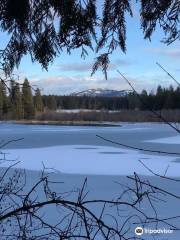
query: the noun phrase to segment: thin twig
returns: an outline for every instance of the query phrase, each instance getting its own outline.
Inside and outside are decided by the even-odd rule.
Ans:
[[[107,142],[111,143],[127,148],[135,150],[147,152],[154,153],[162,154],[171,155],[175,155],[180,156],[180,153],[174,152],[170,152],[157,150],[153,150],[142,148],[136,147],[121,143],[105,138],[99,135],[97,135],[95,136]]]
[[[176,78],[172,76],[162,65],[157,62],[155,63],[169,76],[180,88],[180,83],[175,79]]]

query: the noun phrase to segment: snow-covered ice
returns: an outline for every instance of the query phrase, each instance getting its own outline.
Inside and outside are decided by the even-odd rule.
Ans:
[[[43,166],[42,161],[47,168],[53,168],[63,173],[80,174],[113,175],[128,175],[137,172],[138,174],[151,175],[150,172],[138,161],[140,160],[153,170],[161,174],[165,172],[168,166],[167,174],[171,176],[180,176],[180,157],[175,155],[148,154],[143,152],[117,147],[97,138],[96,134],[104,136],[108,139],[112,140],[132,146],[139,146],[148,149],[156,149],[161,151],[178,152],[178,145],[180,142],[180,136],[172,136],[172,129],[165,125],[161,124],[127,124],[123,123],[120,127],[104,127],[62,126],[52,126],[4,124],[0,125],[0,129],[9,131],[1,131],[1,138],[6,140],[23,137],[24,139],[22,142],[12,143],[4,151],[9,153],[8,158],[12,159],[16,159],[20,161],[17,167],[33,170],[41,170]],[[166,144],[166,149],[164,149],[164,144]],[[3,164],[9,164],[8,162]]]
[[[63,173],[80,174],[112,175],[129,175],[135,172],[139,174],[148,175],[152,174],[138,161],[140,160],[144,163],[155,172],[162,174],[168,169],[167,175],[172,176],[180,176],[180,164],[174,162],[177,157],[173,156],[155,155],[147,154],[137,151],[127,149],[104,146],[72,145],[68,146],[57,146],[41,148],[27,149],[9,149],[5,151],[9,153],[8,157],[20,161],[18,167],[27,169],[32,170],[41,170],[44,164],[46,168],[52,168]]]
[[[147,142],[156,143],[171,144],[180,144],[180,135],[175,136],[169,137],[156,139],[150,140],[145,141]]]

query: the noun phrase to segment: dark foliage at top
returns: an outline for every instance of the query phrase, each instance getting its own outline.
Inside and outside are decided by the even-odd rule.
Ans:
[[[10,39],[4,51],[1,52],[1,57],[4,63],[3,68],[7,73],[11,73],[14,67],[20,63],[22,56],[28,53],[31,55],[32,61],[37,61],[46,69],[56,56],[61,54],[62,51],[70,52],[79,47],[82,51],[81,57],[85,57],[88,53],[89,48],[100,54],[97,58],[93,68],[94,73],[100,66],[105,74],[109,63],[109,55],[119,46],[124,53],[126,50],[126,19],[127,15],[132,16],[132,5],[130,0],[106,0],[102,1],[103,8],[102,12],[102,16],[98,16],[96,11],[98,1],[94,0],[28,0],[0,0],[0,20],[1,30],[10,34]],[[166,44],[170,44],[180,38],[179,22],[180,8],[180,4],[178,0],[136,0],[140,7],[141,25],[145,38],[150,39],[153,32],[156,28],[158,24],[164,32],[165,36],[163,40]],[[102,47],[104,52],[102,54]]]

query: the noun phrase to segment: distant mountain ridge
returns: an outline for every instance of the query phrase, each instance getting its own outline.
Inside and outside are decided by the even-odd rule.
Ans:
[[[103,89],[97,88],[99,89],[90,89],[79,92],[75,92],[70,95],[73,96],[83,96],[100,97],[122,97],[126,96],[131,92],[133,91],[129,90],[115,90],[107,89]]]

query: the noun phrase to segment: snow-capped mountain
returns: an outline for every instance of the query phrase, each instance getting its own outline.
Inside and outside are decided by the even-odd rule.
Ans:
[[[126,96],[132,91],[130,90],[121,90],[117,91],[119,90],[102,89],[90,89],[83,91],[70,94],[73,96],[83,96],[100,97],[121,97]]]

